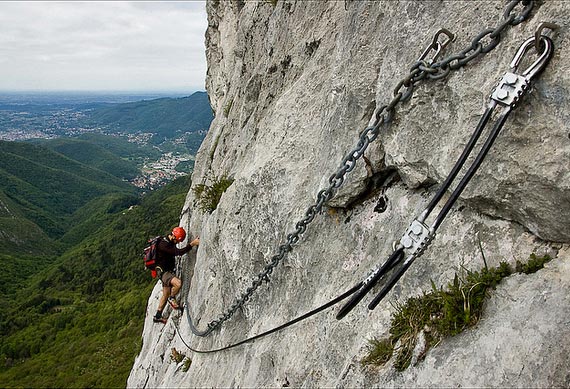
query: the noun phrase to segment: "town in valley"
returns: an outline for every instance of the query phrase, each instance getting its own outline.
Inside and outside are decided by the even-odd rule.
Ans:
[[[121,138],[131,143],[153,151],[144,157],[137,158],[136,162],[142,174],[128,181],[134,185],[144,190],[153,190],[178,177],[186,175],[192,172],[196,152],[199,145],[207,132],[207,123],[202,129],[184,132],[179,130],[166,135],[146,129],[142,130],[135,128],[124,131],[108,125],[100,125],[89,121],[89,114],[100,105],[108,106],[109,104],[75,101],[38,103],[18,100],[14,98],[8,101],[0,97],[0,141],[13,141],[20,142],[41,139],[74,138],[87,134],[94,133],[112,137]]]

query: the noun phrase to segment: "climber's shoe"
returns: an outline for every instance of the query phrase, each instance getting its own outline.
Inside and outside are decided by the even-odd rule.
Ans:
[[[177,302],[175,298],[171,296],[171,297],[168,298],[168,302],[173,309],[177,310],[181,310],[182,308],[182,306]]]

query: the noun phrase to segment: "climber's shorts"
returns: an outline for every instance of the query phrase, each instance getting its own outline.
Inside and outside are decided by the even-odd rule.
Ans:
[[[175,274],[169,271],[164,272],[160,271],[163,270],[157,267],[158,274],[163,285],[163,287],[172,287],[171,282],[174,277],[175,279]]]

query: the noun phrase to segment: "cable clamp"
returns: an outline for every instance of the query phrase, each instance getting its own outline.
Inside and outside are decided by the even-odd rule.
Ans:
[[[529,84],[525,77],[509,72],[507,72],[503,77],[492,93],[491,98],[503,106],[514,106],[518,102],[520,98],[527,89]]]
[[[415,219],[408,228],[400,241],[400,245],[406,250],[406,254],[408,254],[408,258],[412,257],[417,258],[425,251],[435,236],[435,231],[417,219]]]

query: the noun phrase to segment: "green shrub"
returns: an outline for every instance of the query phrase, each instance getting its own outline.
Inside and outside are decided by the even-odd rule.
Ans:
[[[222,195],[232,184],[234,180],[225,176],[213,178],[214,179],[211,185],[199,184],[195,186],[192,190],[196,198],[197,206],[202,212],[212,213],[217,207]]]

